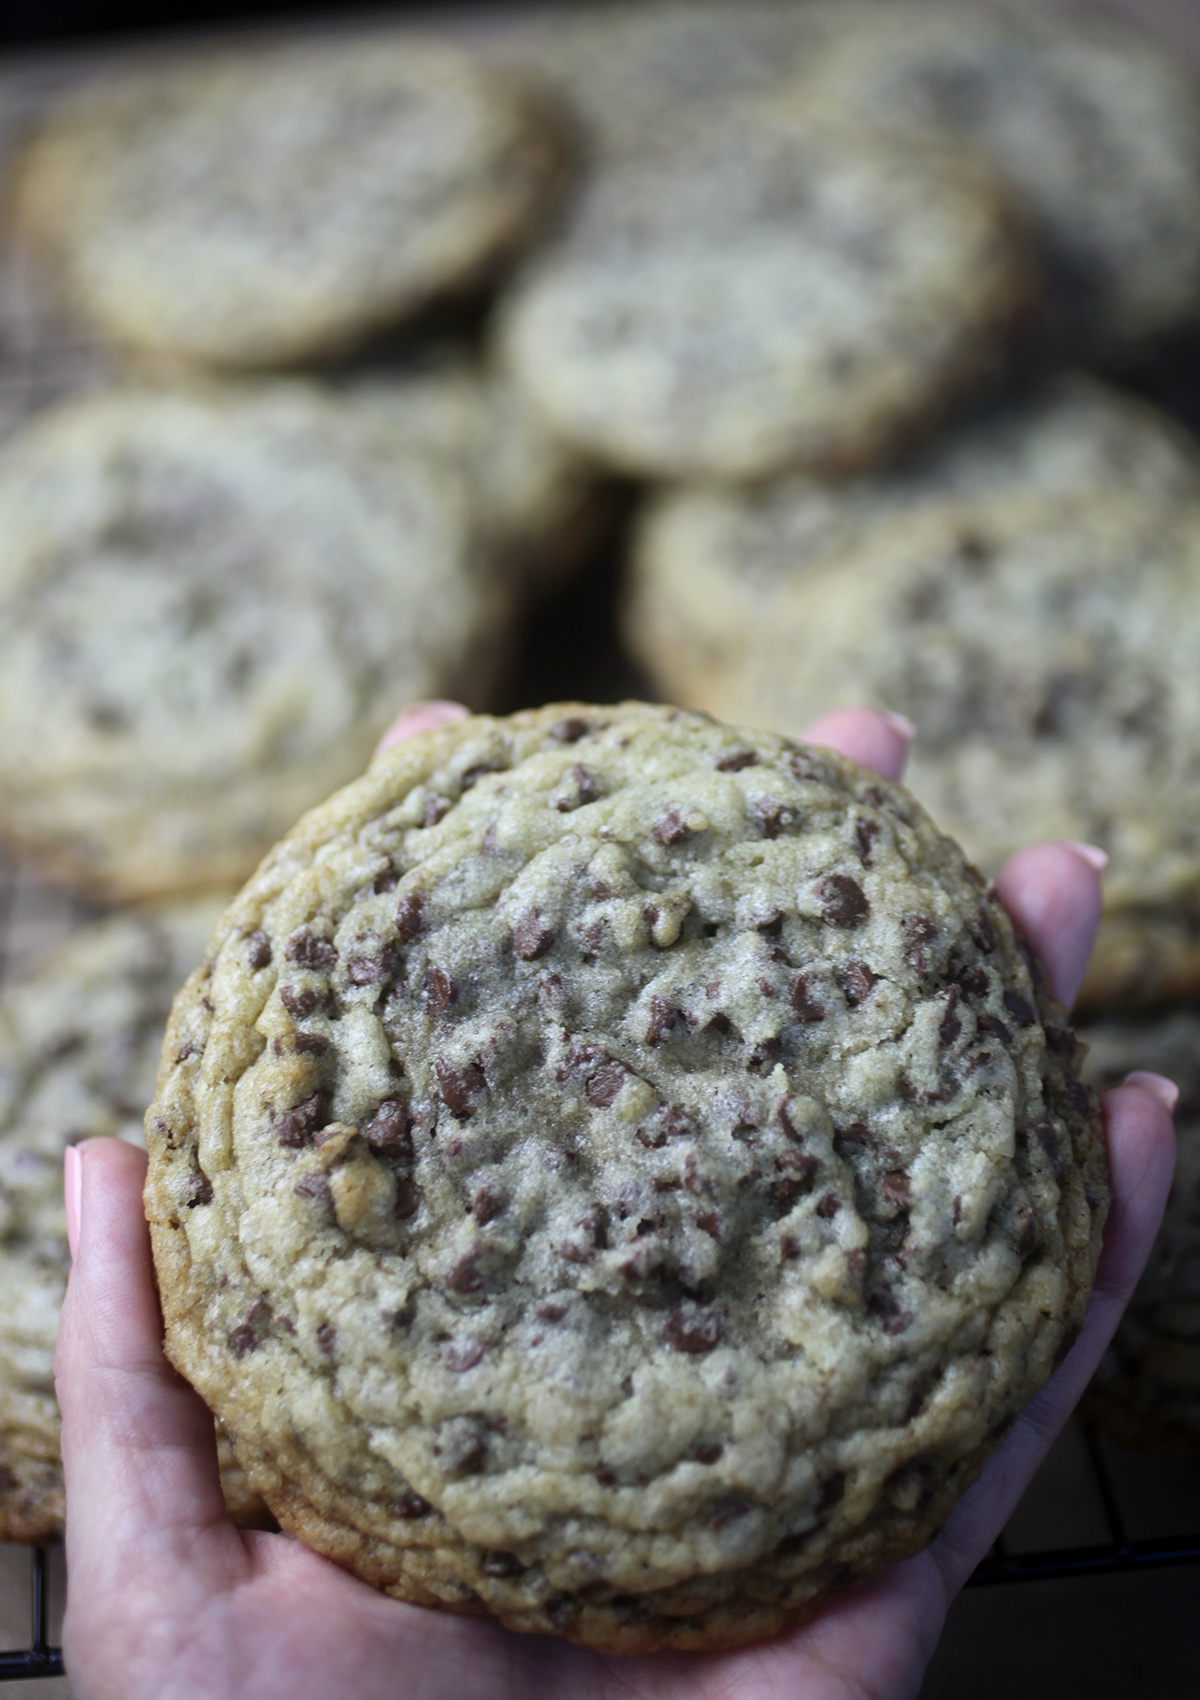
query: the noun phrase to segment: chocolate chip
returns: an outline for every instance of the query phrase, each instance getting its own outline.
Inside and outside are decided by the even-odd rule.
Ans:
[[[758,763],[759,758],[756,752],[752,750],[740,750],[724,754],[716,763],[717,770],[723,772],[738,772]]]
[[[242,1359],[259,1346],[267,1336],[273,1319],[273,1313],[269,1302],[260,1298],[250,1308],[243,1323],[231,1331],[227,1337],[227,1345],[235,1358]]]
[[[481,1568],[486,1575],[496,1578],[507,1578],[522,1573],[525,1568],[512,1553],[498,1549],[486,1549],[481,1560]]]
[[[452,1417],[440,1424],[434,1451],[447,1475],[453,1477],[476,1475],[482,1472],[486,1459],[486,1443],[480,1422],[468,1417]]]
[[[941,1047],[949,1049],[962,1032],[962,1021],[956,1010],[960,999],[959,986],[951,986],[947,994],[945,1007],[939,1026],[939,1040]]]
[[[992,920],[982,906],[978,911],[971,932],[971,936],[978,947],[988,953],[995,952],[998,940]]]
[[[373,890],[376,895],[382,895],[394,890],[398,883],[399,875],[393,866],[389,863],[375,878],[373,884]]]
[[[717,1011],[705,1024],[705,1031],[712,1031],[721,1036],[727,1036],[732,1030],[732,1024],[729,1017],[723,1012]]]
[[[310,1143],[315,1133],[326,1122],[326,1102],[324,1092],[318,1091],[293,1108],[274,1116],[274,1122],[280,1144],[287,1148],[300,1148]]]
[[[425,923],[425,905],[423,895],[411,891],[399,900],[396,915],[396,926],[398,938],[403,942],[409,942],[423,930]]]
[[[826,1012],[822,1003],[816,994],[820,979],[816,974],[802,972],[797,978],[792,988],[790,999],[791,1006],[799,1021],[806,1023],[814,1023],[823,1020]]]
[[[318,1347],[322,1353],[328,1356],[333,1354],[336,1341],[336,1327],[327,1320],[320,1322],[316,1330],[316,1340]]]
[[[714,1502],[706,1518],[710,1529],[716,1533],[731,1523],[743,1517],[755,1509],[754,1501],[745,1494],[735,1491]]]
[[[671,809],[658,821],[654,829],[654,836],[663,846],[670,847],[680,843],[694,835],[677,809]]]
[[[319,1200],[331,1209],[333,1208],[332,1187],[328,1175],[321,1172],[314,1172],[303,1175],[295,1184],[293,1190],[297,1196]]]
[[[201,1170],[197,1169],[191,1172],[184,1183],[183,1194],[184,1202],[187,1208],[193,1208],[211,1203],[214,1195],[210,1178]]]
[[[903,1171],[894,1171],[884,1175],[880,1185],[880,1195],[885,1205],[896,1210],[904,1210],[909,1207],[911,1198],[911,1185],[909,1176]]]
[[[586,1093],[590,1102],[598,1107],[609,1107],[619,1094],[624,1084],[627,1072],[624,1065],[612,1058],[605,1063],[592,1074],[586,1083]]]
[[[1011,1044],[1011,1033],[1005,1024],[997,1017],[988,1013],[982,1013],[977,1018],[977,1024],[980,1031],[994,1037],[1007,1047]]]
[[[853,928],[861,925],[870,912],[869,902],[858,883],[847,875],[835,873],[823,877],[816,886],[816,896],[821,908],[822,917],[827,924],[843,928]]]
[[[513,947],[516,954],[521,960],[528,961],[538,960],[549,952],[555,941],[555,932],[545,925],[539,912],[530,908],[513,932]]]
[[[882,833],[882,828],[878,822],[868,817],[859,817],[856,822],[855,833],[861,860],[864,866],[870,866],[873,846]]]
[[[463,771],[460,780],[460,794],[464,794],[471,790],[484,777],[497,772],[506,771],[509,765],[507,758],[503,756],[497,756],[486,761],[474,765]]]
[[[770,797],[764,797],[755,802],[751,809],[751,813],[759,829],[765,838],[772,839],[802,824],[803,816],[801,810],[780,803]]]
[[[852,1007],[856,1007],[865,1001],[878,981],[878,977],[866,963],[860,960],[855,959],[848,962],[838,971],[837,978],[847,1002]]]
[[[1069,1163],[1058,1134],[1052,1124],[1044,1122],[1035,1125],[1032,1130],[1032,1134],[1049,1160],[1056,1183],[1061,1187],[1067,1177],[1069,1170]]]
[[[874,1148],[874,1138],[866,1125],[860,1122],[855,1122],[836,1132],[833,1140],[835,1151],[845,1160],[852,1163],[862,1158],[864,1154]]]
[[[443,1100],[456,1118],[464,1119],[470,1115],[477,1102],[487,1091],[486,1077],[478,1063],[472,1063],[459,1070],[453,1068],[440,1056],[435,1059],[435,1070]]]
[[[285,985],[280,990],[281,1001],[288,1013],[298,1020],[302,1020],[312,1013],[323,1000],[320,993],[310,987],[301,990]]]
[[[722,1219],[716,1211],[705,1211],[697,1215],[696,1220],[697,1226],[711,1237],[719,1240],[723,1226]]]
[[[469,1338],[449,1342],[443,1351],[442,1358],[447,1369],[456,1374],[464,1373],[479,1364],[487,1354],[485,1343]]]
[[[486,1283],[479,1265],[482,1247],[477,1245],[455,1263],[447,1277],[447,1285],[451,1291],[463,1295],[469,1295],[481,1291]]]
[[[430,792],[426,797],[423,814],[423,824],[426,829],[432,828],[444,817],[451,807],[450,799]]]
[[[438,965],[432,965],[427,968],[424,980],[425,999],[432,1015],[439,1016],[453,1003],[457,995],[457,986],[451,975]]]
[[[754,923],[755,929],[765,937],[776,939],[780,936],[785,918],[783,910],[775,909],[771,915]]]
[[[654,995],[651,999],[651,1013],[646,1035],[646,1043],[653,1046],[661,1043],[676,1025],[679,1019],[679,1012],[667,1000]]]
[[[761,1040],[750,1049],[746,1058],[746,1069],[752,1073],[769,1073],[782,1054],[783,1046],[781,1038],[777,1035],[770,1035]]]
[[[307,929],[301,929],[290,938],[285,948],[285,957],[304,968],[315,970],[327,969],[337,961],[337,951],[332,942],[319,938]]]
[[[825,771],[818,757],[810,753],[797,749],[788,754],[787,765],[794,778],[800,782],[822,780],[825,776]]]
[[[1032,1025],[1036,1019],[1035,1010],[1028,1000],[1021,993],[1009,988],[1003,995],[1004,1006],[1013,1019],[1017,1026],[1022,1028]]]
[[[719,1312],[714,1309],[700,1306],[689,1300],[681,1300],[668,1314],[664,1329],[664,1337],[669,1345],[681,1352],[695,1355],[709,1352],[719,1343],[723,1329],[723,1320]]]
[[[907,1326],[910,1319],[890,1290],[884,1289],[870,1296],[867,1302],[867,1309],[880,1320],[884,1333],[895,1334],[903,1331]]]
[[[258,971],[269,965],[272,959],[272,949],[269,937],[263,929],[257,929],[248,936],[248,963],[251,970]]]
[[[592,730],[591,724],[585,719],[578,717],[568,717],[554,723],[549,729],[549,736],[559,742],[569,744],[577,742]]]
[[[906,959],[915,972],[923,978],[929,974],[932,963],[931,945],[938,939],[940,930],[935,922],[925,916],[911,916],[904,919],[902,926],[906,943]]]
[[[298,1032],[294,1035],[293,1042],[295,1051],[300,1054],[321,1055],[329,1048],[329,1040],[321,1035],[309,1032]]]
[[[816,1206],[816,1213],[820,1218],[828,1220],[838,1213],[841,1207],[841,1202],[835,1193],[826,1193],[818,1202]]]
[[[385,945],[376,955],[356,957],[349,962],[347,969],[347,978],[354,985],[372,985],[391,978],[395,972],[397,965],[396,951],[392,945]]]
[[[411,1119],[407,1105],[401,1099],[387,1099],[380,1103],[374,1115],[362,1130],[366,1140],[373,1150],[381,1155],[405,1161],[411,1160],[413,1153],[411,1134]]]
[[[476,1191],[472,1204],[472,1213],[476,1221],[482,1226],[503,1213],[507,1203],[506,1193],[495,1183],[490,1181],[484,1181]]]
[[[987,970],[980,966],[971,965],[963,968],[957,977],[959,986],[966,997],[982,997],[987,995],[990,987],[990,980]]]
[[[408,1489],[398,1498],[391,1503],[390,1510],[397,1518],[422,1518],[429,1515],[433,1509],[429,1502],[413,1489]]]
[[[397,1177],[395,1199],[393,1214],[396,1220],[407,1220],[417,1212],[420,1200],[419,1190],[415,1182],[410,1178],[402,1176]]]
[[[560,812],[571,812],[598,800],[603,793],[599,779],[592,770],[581,764],[574,764],[568,771],[567,777],[571,783],[571,789],[560,794],[555,801],[555,807]]]
[[[1075,1035],[1070,1029],[1048,1026],[1045,1029],[1046,1042],[1049,1049],[1057,1055],[1069,1061],[1073,1060],[1076,1044]]]
[[[567,1307],[555,1301],[542,1301],[535,1306],[535,1314],[540,1319],[554,1323],[562,1320],[567,1315]]]
[[[798,1198],[811,1192],[819,1167],[817,1159],[811,1155],[792,1150],[785,1150],[775,1160],[777,1175],[770,1188],[771,1194],[777,1205],[788,1208]]]

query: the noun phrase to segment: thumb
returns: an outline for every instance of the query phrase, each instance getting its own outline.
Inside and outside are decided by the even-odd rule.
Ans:
[[[140,1567],[152,1552],[161,1563],[186,1556],[195,1562],[197,1535],[206,1532],[238,1549],[238,1537],[227,1521],[220,1484],[212,1415],[166,1360],[142,1195],[147,1159],[143,1151],[117,1139],[92,1139],[67,1150],[67,1210],[74,1257],[58,1337],[55,1380],[62,1417],[62,1450],[68,1507],[67,1548],[72,1581],[84,1589],[89,1564],[111,1574],[125,1549]]]

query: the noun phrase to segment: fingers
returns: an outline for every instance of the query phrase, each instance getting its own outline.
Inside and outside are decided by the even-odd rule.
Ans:
[[[1003,1447],[990,1459],[977,1483],[955,1507],[931,1550],[952,1596],[990,1548],[1094,1374],[1149,1255],[1162,1217],[1174,1170],[1175,1142],[1169,1103],[1174,1088],[1160,1077],[1131,1075],[1122,1086],[1105,1094],[1102,1101],[1114,1197],[1083,1331],[1057,1372],[1026,1408]]]
[[[89,1565],[108,1566],[125,1540],[144,1546],[152,1530],[169,1542],[191,1544],[198,1530],[227,1524],[217,1468],[213,1421],[205,1406],[169,1365],[161,1348],[162,1324],[153,1283],[149,1238],[142,1201],[146,1156],[122,1140],[96,1139],[76,1147],[78,1183],[67,1191],[76,1251],[61,1320],[56,1360],[56,1381],[63,1422],[62,1449],[69,1509],[68,1550],[73,1577]]]
[[[377,753],[415,734],[449,724],[467,717],[469,710],[459,703],[445,700],[430,700],[409,704],[398,716],[382,737],[377,747]]]
[[[1009,859],[996,880],[997,892],[1017,927],[1035,949],[1045,969],[1051,990],[1064,1004],[1071,1006],[1081,985],[1095,939],[1101,912],[1101,874],[1108,858],[1094,847],[1063,841],[1026,847]]]
[[[805,741],[834,749],[860,765],[879,773],[887,779],[896,780],[902,776],[914,731],[913,725],[902,716],[890,712],[861,708],[833,710],[809,726],[804,735]]]

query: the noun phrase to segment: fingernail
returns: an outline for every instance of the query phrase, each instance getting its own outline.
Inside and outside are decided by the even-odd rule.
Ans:
[[[1159,1101],[1168,1113],[1173,1113],[1180,1095],[1178,1086],[1167,1077],[1148,1071],[1135,1071],[1126,1076],[1124,1085],[1137,1087],[1149,1093]]]
[[[81,1152],[77,1146],[67,1146],[64,1156],[64,1196],[69,1252],[73,1262],[77,1254],[82,1204],[82,1171]]]
[[[884,718],[889,724],[907,743],[911,743],[916,734],[916,728],[914,723],[903,715],[893,711],[881,711]]]
[[[469,710],[460,703],[442,699],[430,699],[410,704],[403,710],[384,735],[378,747],[381,751],[419,731],[430,730],[440,726],[450,724],[468,717]]]
[[[1103,873],[1109,862],[1109,855],[1099,847],[1080,841],[1064,840],[1063,843],[1088,863],[1097,873]]]

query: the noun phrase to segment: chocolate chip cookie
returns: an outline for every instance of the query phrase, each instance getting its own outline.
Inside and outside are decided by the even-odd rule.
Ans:
[[[666,708],[629,703],[611,709],[564,704],[499,720],[477,717],[394,746],[280,843],[233,905],[174,1009],[147,1131],[152,1160],[146,1195],[171,1357],[237,1435],[238,1459],[286,1528],[395,1596],[617,1651],[735,1645],[804,1618],[833,1589],[923,1546],[1074,1336],[1092,1279],[1109,1192],[1095,1099],[1075,1074],[1075,1041],[996,899],[907,793],[837,756]]]
[[[135,910],[86,928],[55,953],[24,969],[0,994],[0,1539],[30,1541],[62,1533],[64,1506],[53,1362],[59,1315],[69,1266],[63,1199],[63,1153],[67,1144],[100,1135],[141,1141],[141,1119],[151,1095],[163,1028],[173,994],[202,954],[222,906],[216,898]],[[262,1522],[267,1514],[220,1435],[226,1495],[232,1514],[243,1522]]]
[[[0,469],[0,826],[36,852],[44,871],[119,896],[153,895],[242,879],[296,814],[359,770],[394,712],[413,697],[459,695],[479,705],[504,658],[515,587],[481,545],[479,508],[464,467],[445,454],[417,452],[407,427],[392,434],[384,411],[300,382],[173,392],[111,392],[48,412],[7,447]]]
[[[1193,660],[1200,637],[1200,504],[1117,490],[1083,496],[1002,497],[928,507],[869,530],[859,545],[792,577],[771,599],[771,620],[703,678],[698,669],[688,700],[717,714],[787,730],[799,730],[827,708],[864,702],[905,713],[917,726],[909,782],[941,822],[990,873],[1021,844],[1052,837],[1091,841],[1110,853],[1100,949],[1081,996],[1091,1007],[1112,1007],[1115,999],[1159,1002],[1200,966],[1194,939],[1200,910],[1200,801],[1195,770],[1200,727],[1200,682]]]
[[[813,121],[790,102],[685,110],[664,119],[636,152],[606,161],[585,187],[558,242],[536,257],[500,309],[497,339],[502,360],[549,422],[578,447],[619,471],[644,477],[748,479],[793,466],[841,470],[870,462],[996,364],[1005,328],[1033,288],[1021,229],[1001,190],[983,168],[935,146],[897,147]]]
[[[979,152],[1003,175],[1032,216],[1047,275],[1053,335],[1072,345],[1115,354],[1200,313],[1200,95],[1193,76],[1149,37],[1113,20],[1047,17],[1045,9],[887,4],[839,5],[838,27],[807,60],[801,80],[804,99],[816,99],[841,118],[902,138],[940,132]]]
[[[1112,1019],[1089,1026],[1084,1033],[1088,1046],[1087,1075],[1101,1088],[1119,1083],[1131,1069],[1148,1069],[1165,1074],[1181,1087],[1175,1118],[1179,1158],[1165,1217],[1149,1262],[1114,1339],[1083,1403],[1083,1414],[1119,1442],[1163,1456],[1200,1458],[1200,1018],[1194,1010],[1177,1010],[1151,1020]]]
[[[285,365],[337,353],[446,294],[477,283],[525,238],[562,176],[564,151],[555,125],[520,83],[487,70],[459,48],[393,31],[165,63],[76,95],[46,120],[17,176],[14,206],[19,227],[52,261],[66,298],[84,321],[107,340],[156,356],[228,369]]]

